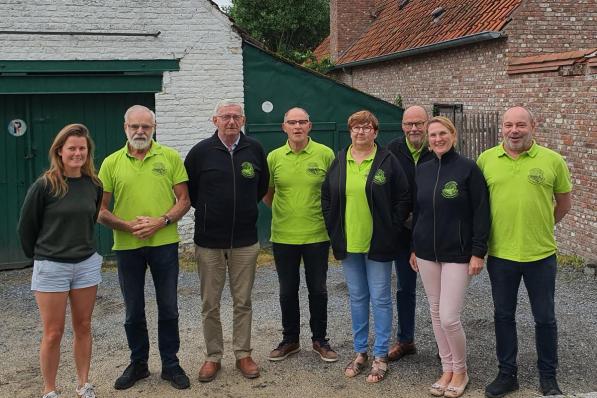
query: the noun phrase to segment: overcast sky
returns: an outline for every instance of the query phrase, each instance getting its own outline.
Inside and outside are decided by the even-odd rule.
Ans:
[[[224,6],[230,6],[231,4],[231,0],[213,0],[214,2],[220,6],[221,9]]]

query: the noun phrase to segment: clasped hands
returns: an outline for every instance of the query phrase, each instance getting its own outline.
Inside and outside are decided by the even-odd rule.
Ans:
[[[135,219],[127,222],[129,226],[130,232],[137,238],[143,240],[150,238],[154,234],[160,229],[165,226],[165,222],[163,217],[137,216]]]

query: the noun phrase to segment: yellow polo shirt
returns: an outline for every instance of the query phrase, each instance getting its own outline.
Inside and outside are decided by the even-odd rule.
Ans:
[[[268,165],[270,172],[270,186],[275,188],[272,206],[271,241],[276,243],[293,244],[305,244],[329,241],[322,214],[321,205],[321,187],[328,169],[334,158],[334,152],[328,147],[309,139],[307,146],[298,153],[293,152],[288,143],[270,152],[267,158]]]
[[[530,149],[514,159],[508,155],[501,144],[485,151],[479,156],[477,163],[484,175],[488,185],[490,195],[491,221],[490,238],[488,244],[488,255],[519,262],[530,262],[545,258],[555,253],[557,248],[554,236],[554,194],[571,192],[572,186],[569,170],[563,157],[557,153],[534,142]]]
[[[188,177],[182,161],[177,151],[152,141],[152,144],[144,159],[140,160],[129,154],[127,145],[110,155],[103,161],[98,175],[103,184],[104,192],[112,192],[114,201],[113,214],[122,219],[128,221],[133,220],[137,216],[161,217],[177,202],[172,187],[177,184],[188,181]],[[153,247],[178,242],[179,238],[176,223],[172,223],[156,232],[153,236],[145,240],[138,239],[129,232],[113,230],[114,240],[113,250],[126,250],[149,246]]]

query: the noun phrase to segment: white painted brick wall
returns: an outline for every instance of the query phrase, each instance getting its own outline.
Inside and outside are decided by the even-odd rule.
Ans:
[[[0,4],[0,31],[51,31],[152,33],[161,32],[158,37],[28,35],[24,34],[0,34],[0,60],[107,60],[148,59],[180,59],[180,71],[164,73],[162,92],[156,94],[157,137],[160,142],[177,149],[183,158],[195,143],[211,135],[214,129],[210,116],[216,103],[223,98],[243,101],[242,41],[229,19],[219,11],[216,5],[207,0],[2,0]],[[179,224],[183,243],[192,243],[193,224],[191,211]]]

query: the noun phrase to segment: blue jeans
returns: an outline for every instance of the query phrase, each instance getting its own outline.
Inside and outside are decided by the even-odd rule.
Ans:
[[[494,305],[494,314],[496,341],[496,352],[500,371],[509,374],[517,374],[517,335],[515,315],[517,303],[518,291],[521,279],[523,280],[528,294],[535,325],[535,340],[538,359],[537,365],[541,378],[555,377],[558,362],[557,353],[557,327],[554,306],[555,283],[557,267],[556,256],[552,255],[544,259],[531,262],[516,262],[490,256],[488,258],[487,267],[491,282]]]
[[[409,263],[410,253],[410,249],[401,249],[397,257],[394,262],[397,276],[396,307],[397,309],[397,341],[403,343],[410,343],[414,341],[415,319],[416,295],[416,289],[417,273],[413,271]]]
[[[328,304],[327,279],[329,248],[329,241],[316,243],[306,244],[289,244],[273,243],[273,253],[280,286],[280,303],[282,315],[283,333],[283,340],[287,342],[298,342],[300,331],[300,314],[299,297],[300,275],[300,263],[302,258],[304,264],[305,276],[308,293],[311,332],[313,341],[324,341],[327,333],[327,310]]]
[[[146,269],[149,267],[154,283],[158,310],[158,344],[163,368],[168,368],[179,364],[177,356],[180,344],[178,323],[177,286],[179,270],[178,253],[178,243],[153,247],[145,247],[129,250],[115,250],[118,266],[118,275],[126,311],[125,328],[128,344],[131,351],[130,362],[147,362],[149,355],[149,341],[145,313],[145,300],[144,293]]]
[[[364,353],[368,351],[369,318],[370,302],[372,306],[375,334],[375,338],[373,352],[375,357],[383,357],[388,355],[393,315],[391,289],[392,262],[379,262],[368,259],[366,254],[349,253],[342,263],[349,294],[351,309],[353,340],[355,352]]]

